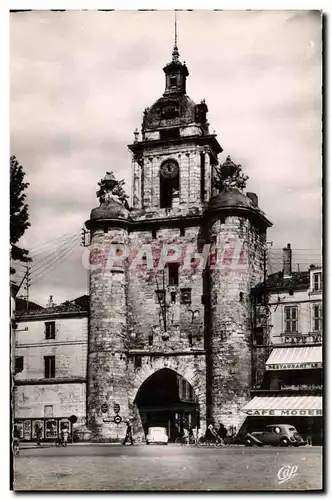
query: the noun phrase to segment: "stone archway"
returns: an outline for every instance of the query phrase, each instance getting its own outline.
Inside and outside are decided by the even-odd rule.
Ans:
[[[174,441],[183,432],[183,428],[196,427],[200,422],[199,403],[197,395],[193,386],[187,379],[174,370],[169,368],[160,368],[145,379],[139,388],[133,401],[135,410],[136,427],[141,427],[146,436],[149,427],[158,426],[166,427],[170,441]]]

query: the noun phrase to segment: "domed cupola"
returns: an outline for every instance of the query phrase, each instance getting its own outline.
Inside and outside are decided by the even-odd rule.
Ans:
[[[172,60],[163,69],[165,76],[165,90],[162,96],[150,107],[145,109],[143,117],[142,130],[143,139],[156,138],[149,133],[152,132],[174,127],[173,133],[174,139],[179,133],[179,127],[186,127],[195,123],[204,133],[208,133],[208,125],[206,116],[208,109],[204,99],[200,104],[196,104],[186,93],[186,80],[189,75],[188,67],[178,59],[180,55],[177,44],[177,32],[175,23],[175,38],[174,47],[172,53]],[[172,137],[172,131],[168,130],[166,136]]]

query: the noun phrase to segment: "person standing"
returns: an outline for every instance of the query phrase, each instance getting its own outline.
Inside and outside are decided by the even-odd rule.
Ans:
[[[189,433],[188,429],[184,427],[183,432],[183,441],[185,445],[189,445]]]
[[[223,442],[227,434],[227,430],[225,426],[221,423],[219,424],[218,433],[217,431],[218,436],[222,439]]]
[[[133,445],[133,442],[132,429],[129,421],[127,421],[127,425],[126,434],[125,438],[123,442],[123,445],[127,445],[126,444],[129,439],[131,445]]]
[[[68,429],[66,426],[62,431],[63,442],[63,446],[66,446],[68,441],[69,433]]]
[[[36,434],[37,446],[40,446],[41,444],[42,433],[42,429],[37,423],[35,429]]]

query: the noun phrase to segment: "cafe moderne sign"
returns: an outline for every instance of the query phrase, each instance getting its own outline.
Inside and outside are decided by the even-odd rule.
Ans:
[[[285,417],[294,416],[306,417],[317,416],[322,416],[322,410],[316,409],[311,409],[307,410],[301,409],[295,409],[291,410],[283,409],[277,409],[273,410],[267,409],[255,409],[251,410],[244,410],[248,416],[287,416]]]

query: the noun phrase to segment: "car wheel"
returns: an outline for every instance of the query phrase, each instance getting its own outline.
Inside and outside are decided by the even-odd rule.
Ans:
[[[248,446],[253,446],[253,443],[251,439],[250,438],[246,438],[245,441],[245,446],[250,447]]]
[[[286,447],[290,445],[288,444],[290,444],[288,439],[285,437],[281,439],[280,444],[280,445]]]

